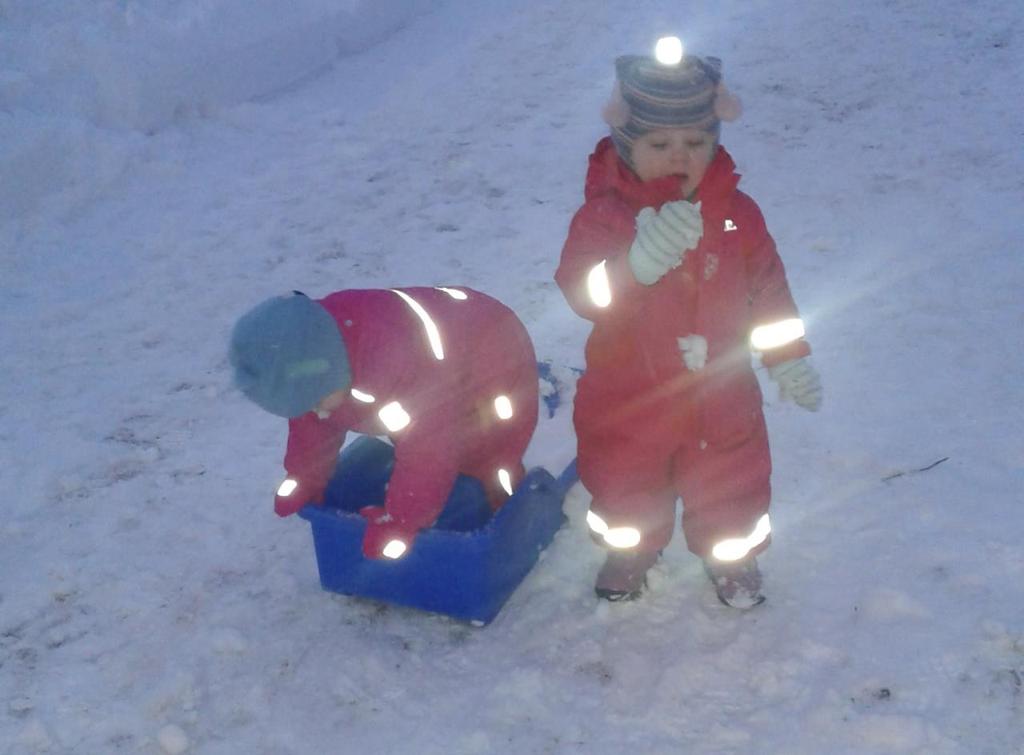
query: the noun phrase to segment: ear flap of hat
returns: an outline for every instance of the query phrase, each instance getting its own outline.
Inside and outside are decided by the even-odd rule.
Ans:
[[[614,86],[610,97],[608,101],[602,109],[602,119],[611,127],[617,129],[622,129],[628,124],[631,114],[631,110],[628,103],[623,96],[620,82],[617,80]]]
[[[726,87],[724,81],[722,60],[714,56],[707,56],[701,60],[705,68],[716,82],[715,91],[714,114],[720,121],[731,122],[737,120],[742,113],[742,104],[739,98]]]
[[[724,81],[719,81],[717,86],[714,107],[715,114],[721,121],[730,122],[737,120],[742,114],[742,103],[739,98],[735,95],[725,86]]]

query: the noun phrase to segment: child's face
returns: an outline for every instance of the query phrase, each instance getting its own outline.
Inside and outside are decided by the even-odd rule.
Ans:
[[[682,184],[683,196],[688,197],[695,191],[712,159],[716,141],[713,133],[693,128],[669,128],[650,132],[638,138],[633,144],[631,157],[634,169],[643,182],[671,175],[678,176]]]

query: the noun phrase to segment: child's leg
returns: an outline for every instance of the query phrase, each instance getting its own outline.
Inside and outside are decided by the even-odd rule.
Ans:
[[[734,539],[734,554],[747,550],[746,555],[755,555],[768,546],[763,518],[769,509],[771,462],[764,419],[760,418],[750,436],[738,443],[732,443],[723,447],[697,441],[688,444],[676,455],[674,467],[676,488],[683,497],[683,530],[689,550],[706,561],[712,559],[715,545]]]
[[[518,487],[526,474],[522,458],[532,438],[537,421],[539,398],[535,361],[530,361],[527,368],[519,364],[515,370],[508,369],[492,380],[491,389],[473,408],[465,420],[466,430],[463,442],[463,459],[459,471],[482,481],[492,510],[499,508]]]
[[[464,469],[462,473],[475,478],[482,483],[490,507],[493,511],[499,508],[506,502],[510,495],[509,490],[515,492],[525,475],[525,469],[522,463],[516,459],[503,462],[496,459],[490,459],[484,463]]]
[[[522,458],[531,439],[536,421],[535,408],[537,402],[535,398],[532,402],[526,401],[520,403],[534,411],[532,417],[527,410],[500,422],[492,421],[486,429],[474,436],[466,449],[460,472],[482,481],[492,511],[498,509],[518,487],[526,475]]]
[[[604,536],[603,530],[625,531],[626,539],[618,548],[653,553],[662,550],[671,540],[674,524],[676,493],[672,488],[670,473],[670,451],[635,438],[610,433],[597,437],[581,434],[578,439],[577,467],[581,481],[593,497],[588,522],[596,539],[606,545],[617,545]],[[639,536],[634,544],[629,537],[631,529]]]

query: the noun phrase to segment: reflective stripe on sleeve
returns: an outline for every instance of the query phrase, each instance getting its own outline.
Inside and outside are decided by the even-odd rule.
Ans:
[[[587,276],[587,283],[588,293],[593,304],[600,308],[607,308],[611,303],[612,298],[609,279],[607,275],[606,266],[607,260],[604,260],[591,269]]]
[[[403,556],[407,549],[406,543],[398,539],[392,539],[387,543],[382,551],[382,555],[390,559],[397,559]]]
[[[769,324],[755,327],[751,333],[750,340],[751,346],[758,351],[765,351],[785,345],[802,338],[805,334],[804,322],[799,318],[792,318]]]

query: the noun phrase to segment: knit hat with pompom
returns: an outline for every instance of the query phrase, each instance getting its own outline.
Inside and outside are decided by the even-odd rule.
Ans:
[[[626,55],[615,59],[617,79],[612,94],[602,113],[604,119],[611,128],[611,136],[619,154],[630,166],[632,147],[636,139],[651,131],[666,128],[694,128],[718,134],[721,122],[737,120],[742,111],[741,103],[725,86],[722,77],[722,64],[719,58],[685,55],[678,64],[665,64],[649,56]]]

